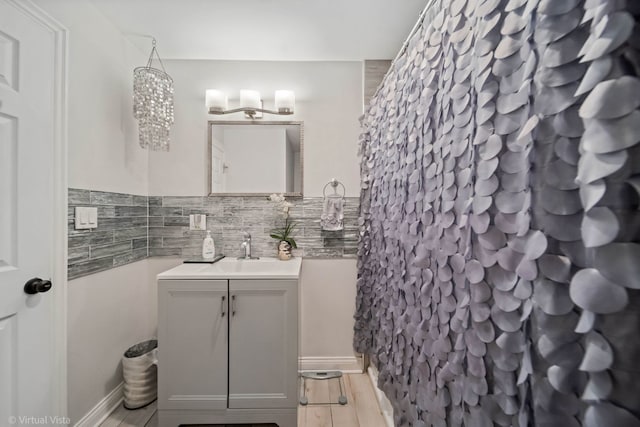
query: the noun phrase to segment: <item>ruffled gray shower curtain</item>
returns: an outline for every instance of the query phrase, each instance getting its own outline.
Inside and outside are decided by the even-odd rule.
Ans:
[[[362,119],[361,154],[362,181],[357,300],[354,349],[370,355],[379,372],[379,385],[392,403],[397,426],[640,426],[640,78],[640,2],[635,0],[437,0],[393,65]]]

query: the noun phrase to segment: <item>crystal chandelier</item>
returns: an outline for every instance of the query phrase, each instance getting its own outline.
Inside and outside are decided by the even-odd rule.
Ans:
[[[152,39],[152,51],[145,66],[134,68],[134,117],[138,120],[139,134],[139,142],[142,147],[157,151],[168,151],[170,140],[169,134],[171,126],[174,122],[173,87],[173,79],[167,74],[156,48],[156,40]],[[154,53],[163,70],[151,67]]]

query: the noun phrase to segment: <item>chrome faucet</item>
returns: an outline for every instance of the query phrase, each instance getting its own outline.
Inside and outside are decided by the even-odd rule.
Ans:
[[[251,252],[251,234],[245,231],[243,237],[243,241],[240,248],[244,249],[244,256],[241,256],[237,258],[240,259],[248,259],[246,260],[255,259],[260,259],[257,257],[252,257]]]

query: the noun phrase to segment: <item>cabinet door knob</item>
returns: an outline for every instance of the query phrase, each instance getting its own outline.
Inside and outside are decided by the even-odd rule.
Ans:
[[[222,296],[221,301],[221,316],[224,317],[225,317],[226,313],[225,306],[226,296]]]
[[[232,309],[231,307],[232,312],[232,316],[235,316],[236,310],[236,296],[234,295],[233,294],[231,298],[232,300]]]

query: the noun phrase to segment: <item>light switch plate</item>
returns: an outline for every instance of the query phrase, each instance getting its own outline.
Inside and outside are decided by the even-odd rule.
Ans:
[[[95,207],[75,207],[75,229],[94,229],[98,227],[97,208]]]
[[[190,230],[205,230],[206,228],[206,215],[204,214],[190,214],[189,217]]]

